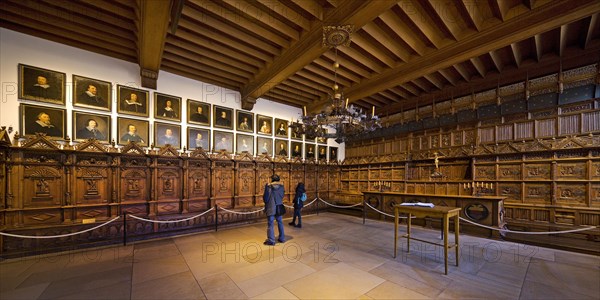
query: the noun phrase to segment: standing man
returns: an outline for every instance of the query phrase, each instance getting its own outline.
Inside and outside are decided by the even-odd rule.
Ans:
[[[273,224],[274,220],[277,220],[279,236],[277,240],[281,243],[285,243],[284,225],[283,227],[282,215],[277,215],[277,205],[283,205],[284,187],[280,182],[280,177],[274,173],[271,178],[271,183],[266,184],[265,187],[263,198],[265,205],[265,213],[267,217],[268,224],[267,233],[267,240],[263,243],[266,245],[272,246],[276,244],[274,234],[274,229]]]

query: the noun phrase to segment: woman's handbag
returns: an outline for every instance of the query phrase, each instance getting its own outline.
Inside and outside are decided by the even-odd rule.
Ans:
[[[281,216],[285,215],[286,211],[286,209],[284,205],[282,204],[277,204],[276,207],[276,216]]]

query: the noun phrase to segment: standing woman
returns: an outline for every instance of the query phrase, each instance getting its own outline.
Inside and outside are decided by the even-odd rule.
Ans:
[[[301,217],[301,209],[303,208],[304,204],[304,200],[306,200],[305,192],[306,192],[305,188],[304,183],[300,182],[297,186],[295,191],[294,204],[294,211],[293,218],[292,222],[289,223],[289,225],[294,226],[298,228],[302,228]],[[296,217],[298,218],[298,224],[295,223]]]
[[[283,244],[285,241],[284,227],[282,219],[282,215],[277,215],[277,205],[283,205],[284,187],[280,182],[280,177],[274,173],[271,178],[271,183],[265,185],[263,200],[265,204],[265,212],[267,216],[268,225],[267,232],[267,240],[263,243],[270,246],[275,245],[274,228],[274,221],[277,220],[279,234],[278,241]]]

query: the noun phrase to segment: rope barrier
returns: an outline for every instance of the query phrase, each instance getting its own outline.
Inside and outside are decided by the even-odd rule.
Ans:
[[[459,217],[460,220],[477,226],[492,230],[500,231],[502,233],[515,233],[524,234],[535,235],[552,234],[556,234],[569,233],[590,230],[598,227],[596,226],[588,226],[588,227],[569,230],[558,231],[538,232],[530,232],[516,231],[507,229],[492,227],[476,223],[472,221]]]
[[[81,231],[68,234],[61,235],[45,236],[28,236],[12,234],[0,232],[0,235],[12,237],[23,238],[37,239],[41,239],[58,238],[71,236],[83,233],[94,230],[109,224],[116,220],[120,218],[120,216],[118,216],[104,223],[94,227]]]
[[[363,203],[358,203],[353,205],[345,206],[334,205],[327,202],[319,198],[318,199],[322,202],[323,202],[328,205],[333,207],[340,208],[348,208],[355,207],[362,204]]]
[[[218,208],[231,213],[238,214],[246,215],[247,214],[253,214],[255,213],[264,211],[264,208],[262,208],[258,210],[246,212],[240,212],[231,210],[218,206]]]
[[[139,217],[138,217],[134,215],[127,215],[135,219],[137,219],[143,221],[155,223],[175,223],[190,220],[196,218],[205,214],[215,209],[212,206],[210,209],[204,212],[194,216],[183,219],[173,220],[163,221],[165,220],[152,220]]]

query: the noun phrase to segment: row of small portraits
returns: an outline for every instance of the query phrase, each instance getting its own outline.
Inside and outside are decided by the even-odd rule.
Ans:
[[[265,137],[256,137],[256,143],[253,135],[214,130],[212,132],[212,149],[210,142],[211,129],[201,128],[187,127],[187,149],[201,148],[205,149],[224,150],[232,153],[235,145],[236,153],[248,152],[253,155],[263,153],[287,156],[289,152],[292,157],[302,157],[303,152],[305,158],[317,156],[318,159],[325,159],[328,152],[330,160],[337,160],[337,147],[330,147],[327,152],[327,146],[317,145],[306,143],[304,153],[302,147],[303,143],[294,141],[289,144],[292,148],[288,148],[288,140]],[[181,148],[181,125],[157,122],[154,123],[154,143],[149,142],[150,130],[149,121],[122,117],[117,117],[117,123],[118,145],[124,145],[132,141],[144,146],[151,144],[160,147],[169,144],[176,148]],[[23,135],[33,135],[37,133],[43,133],[50,137],[65,139],[67,134],[65,110],[25,104],[21,104],[21,128]],[[103,142],[111,142],[111,116],[107,115],[95,114],[79,111],[73,111],[73,128],[72,136],[75,141],[93,138]]]
[[[212,123],[213,127],[233,130],[235,124],[236,130],[246,132],[272,136],[288,137],[288,121],[275,118],[275,125],[272,117],[257,114],[255,123],[254,113],[237,109],[234,121],[234,109],[215,105],[209,103],[187,99],[187,123],[208,126]],[[66,74],[50,70],[19,64],[19,98],[28,100],[65,105],[65,86]],[[81,76],[73,75],[73,106],[106,111],[112,111],[112,92],[112,83],[105,81]],[[117,113],[143,117],[149,117],[149,91],[117,84]],[[163,120],[181,122],[182,98],[175,96],[154,92],[154,118]],[[292,130],[291,138],[302,139],[302,135],[297,131]]]

